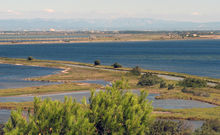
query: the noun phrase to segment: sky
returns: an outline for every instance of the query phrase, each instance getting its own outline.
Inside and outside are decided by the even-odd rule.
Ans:
[[[202,22],[207,22],[220,21],[220,10],[219,6],[220,4],[220,0],[0,0],[0,19],[28,19],[35,18],[58,19],[72,19],[83,18],[87,19],[92,18],[106,19],[117,18],[147,18],[169,20],[181,21]]]

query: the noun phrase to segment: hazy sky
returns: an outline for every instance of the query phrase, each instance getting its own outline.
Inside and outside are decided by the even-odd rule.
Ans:
[[[129,17],[148,18],[161,19],[183,21],[194,21],[199,22],[220,21],[220,0],[0,0],[0,19],[17,18],[58,18],[56,19],[65,18],[108,18]]]

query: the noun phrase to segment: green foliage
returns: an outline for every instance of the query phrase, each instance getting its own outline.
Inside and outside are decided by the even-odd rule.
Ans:
[[[215,120],[210,120],[205,122],[201,128],[202,129],[199,129],[195,131],[195,135],[219,135],[220,133],[220,120],[218,119],[213,119]]]
[[[43,101],[39,98],[34,98],[34,109],[27,114],[28,115],[23,115],[21,110],[16,111],[12,111],[10,118],[6,124],[5,123],[4,131],[6,135],[26,135],[30,134],[37,135],[47,135],[51,134],[56,135],[62,135],[103,134],[126,134],[130,135],[137,134],[148,134],[151,125],[153,121],[151,114],[153,109],[150,102],[146,99],[147,95],[143,90],[139,96],[123,89],[128,89],[128,81],[117,81],[111,86],[113,87],[108,86],[105,91],[96,92],[92,90],[89,100],[89,104],[87,104],[85,98],[82,102],[82,104],[77,103],[76,101],[66,97],[64,102],[58,101],[52,101],[51,99],[47,99]]]
[[[196,88],[197,87],[201,88],[202,87],[206,87],[207,86],[207,82],[204,80],[192,78],[186,78],[178,83],[180,84],[178,85],[185,87],[191,87]]]
[[[167,86],[167,85],[165,81],[161,81],[160,84],[160,88],[166,88]]]
[[[141,68],[137,66],[133,68],[130,72],[132,74],[137,76],[141,75]]]
[[[93,91],[89,100],[90,101],[90,105],[91,115],[90,115],[92,122],[94,122],[99,134],[125,134],[129,135],[138,134],[144,134],[149,133],[149,128],[152,122],[151,116],[152,108],[151,104],[146,100],[147,94],[143,91],[142,91],[140,96],[139,96],[127,91],[123,91],[122,89],[126,88],[126,84],[119,82],[115,82],[112,87],[108,87],[107,86],[106,91],[102,91],[98,93],[96,93]]]
[[[168,84],[168,90],[171,90],[175,88],[175,85],[173,84]]]
[[[31,60],[35,59],[31,56],[28,56],[27,60],[31,61]]]
[[[121,68],[123,66],[121,65],[116,62],[116,64],[115,62],[112,66],[115,68]]]
[[[38,135],[38,134],[45,135],[51,134],[58,135],[62,135],[83,134],[94,134],[95,132],[94,124],[89,121],[88,116],[89,111],[85,106],[85,104],[81,105],[75,101],[72,100],[72,98],[65,98],[65,99],[64,103],[63,103],[59,101],[53,101],[49,99],[47,99],[42,102],[39,98],[35,98],[34,101],[34,109],[33,113],[28,113],[28,114],[25,119],[22,115],[22,111],[21,110],[17,111],[12,111],[10,118],[6,124],[5,125],[4,132],[5,130],[6,135],[31,134]]]
[[[192,134],[192,130],[182,121],[174,122],[176,121],[164,120],[158,120],[154,122],[150,129],[150,135],[190,135]]]
[[[95,60],[94,63],[95,66],[100,65],[101,65],[101,64],[100,60]]]
[[[162,80],[162,79],[155,75],[152,75],[154,74],[147,72],[149,73],[145,73],[144,76],[143,74],[139,80],[138,85],[143,86],[152,86],[161,82]]]

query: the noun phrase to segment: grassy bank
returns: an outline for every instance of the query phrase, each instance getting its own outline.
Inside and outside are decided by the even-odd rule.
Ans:
[[[40,86],[30,87],[20,88],[6,89],[0,90],[0,96],[2,97],[13,96],[17,96],[21,95],[26,96],[35,96],[43,94],[63,93],[65,92],[82,91],[94,89],[98,89],[103,87],[103,86],[95,84],[77,83],[66,83],[62,84],[52,85]]]
[[[193,91],[196,93],[186,93],[182,92],[183,87],[177,86],[175,89],[171,90],[161,90],[160,92],[160,96],[157,97],[157,99],[180,99],[191,100],[195,100],[204,102],[216,105],[220,105],[220,91],[217,89],[209,87],[201,88],[187,88]]]
[[[18,109],[27,110],[30,108],[33,108],[34,104],[33,106],[33,102],[24,102],[20,103],[12,102],[9,102],[5,103],[0,103],[0,109],[14,110]]]
[[[217,107],[213,108],[199,108],[183,109],[155,109],[155,111],[161,112],[165,112],[163,113],[154,113],[154,114],[157,118],[168,119],[177,119],[194,120],[204,120],[219,119],[220,117],[220,107]]]

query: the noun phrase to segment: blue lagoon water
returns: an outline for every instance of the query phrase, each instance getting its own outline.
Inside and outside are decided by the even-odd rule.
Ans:
[[[42,76],[52,74],[60,71],[60,69],[49,68],[43,67],[23,66],[15,65],[4,64],[0,64],[0,89],[15,88],[25,87],[36,86],[53,84],[57,84],[56,83],[46,82],[28,81],[24,80],[26,78]]]
[[[188,41],[161,41],[139,42],[123,42],[101,43],[82,43],[60,44],[49,44],[27,45],[0,45],[0,57],[8,57],[27,58],[28,56],[32,56],[38,59],[62,60],[83,62],[90,63],[97,59],[101,60],[101,63],[105,65],[110,65],[116,62],[120,63],[124,66],[129,67],[139,66],[146,69],[158,70],[176,72],[192,74],[192,75],[207,76],[216,78],[220,78],[220,40],[192,40]]]

